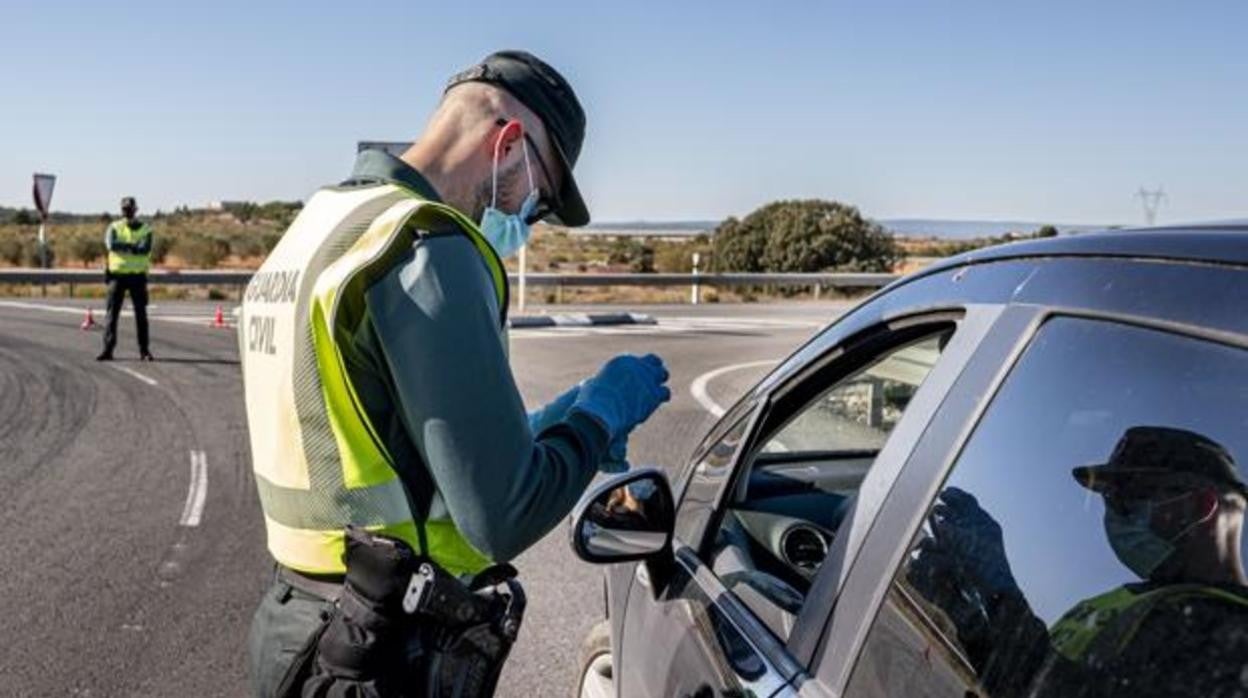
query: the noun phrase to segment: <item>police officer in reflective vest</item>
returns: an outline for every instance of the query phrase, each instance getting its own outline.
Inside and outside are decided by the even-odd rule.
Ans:
[[[361,152],[349,179],[314,194],[246,289],[240,320],[240,343],[254,472],[276,575],[255,613],[248,645],[254,695],[480,695],[490,693],[519,623],[522,594],[507,563],[564,519],[598,469],[616,461],[631,430],[670,398],[666,370],[657,356],[617,356],[542,409],[526,414],[507,360],[508,284],[502,261],[526,243],[531,223],[544,219],[571,227],[586,224],[590,216],[571,174],[583,141],[585,115],[571,87],[555,69],[525,51],[502,51],[452,79],[423,134],[400,158],[375,149]]]
[[[1107,696],[1234,695],[1241,693],[1248,649],[1248,581],[1242,558],[1242,538],[1248,489],[1227,449],[1212,440],[1193,431],[1160,426],[1135,426],[1127,429],[1106,463],[1075,468],[1072,473],[1078,485],[1100,494],[1105,500],[1104,527],[1113,554],[1139,579],[1078,602],[1049,628],[1035,614],[1015,580],[1005,555],[1001,528],[967,492],[951,487],[944,490],[931,518],[934,536],[925,541],[911,570],[911,583],[959,624],[959,637],[986,690],[993,696]],[[961,607],[967,598],[982,600],[978,610]],[[941,584],[952,584],[957,593],[942,593]]]
[[[149,349],[149,335],[147,313],[147,278],[152,248],[152,233],[148,224],[137,218],[137,204],[134,198],[127,196],[121,200],[122,218],[111,222],[105,233],[107,256],[106,278],[108,290],[107,297],[107,318],[102,351],[96,358],[101,361],[112,360],[117,337],[117,324],[125,294],[129,292],[134,311],[141,360],[150,361],[155,360]]]

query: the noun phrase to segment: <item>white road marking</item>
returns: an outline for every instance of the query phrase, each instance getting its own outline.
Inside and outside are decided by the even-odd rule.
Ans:
[[[190,450],[191,472],[190,483],[186,500],[180,521],[180,526],[195,527],[199,525],[206,500],[207,482],[207,465],[205,451]]]
[[[114,368],[127,374],[151,386],[157,386],[158,382],[154,379],[151,378],[128,367],[116,364],[109,364]]]
[[[87,307],[58,306],[32,303],[17,301],[0,301],[0,307],[31,310],[40,310],[50,312],[72,313],[79,315],[85,314]]]
[[[729,329],[754,328],[820,328],[827,324],[827,321],[801,319],[797,318],[771,318],[752,316],[667,316],[659,318],[660,324],[677,324],[693,327],[722,328]]]
[[[510,336],[517,339],[540,338],[563,338],[597,336],[648,336],[682,334],[712,334],[716,332],[768,332],[790,329],[804,329],[821,327],[822,323],[793,320],[778,320],[762,318],[665,318],[658,318],[658,324],[588,326],[583,324],[538,328],[516,328],[510,331]]]
[[[508,331],[509,337],[513,339],[582,337],[589,336],[594,333],[582,328],[571,328],[567,329],[545,328],[538,329],[520,328]]]
[[[88,306],[69,306],[33,303],[17,301],[0,301],[0,307],[28,310],[33,310],[82,316],[87,312]],[[207,312],[203,314],[153,314],[149,313],[148,317],[149,321],[171,322],[185,324],[210,326],[214,317],[214,312]],[[107,308],[91,306],[90,308],[96,315],[96,323],[103,323]],[[237,325],[236,319],[226,312],[225,317],[226,325],[231,328]],[[121,317],[133,317],[133,310],[123,309],[120,313]],[[150,304],[147,309],[151,311],[155,306]]]
[[[774,365],[777,360],[764,360],[726,366],[710,371],[699,376],[691,383],[690,391],[695,400],[714,417],[721,417],[725,414],[726,410],[712,399],[706,390],[710,381],[730,372],[768,365]]]

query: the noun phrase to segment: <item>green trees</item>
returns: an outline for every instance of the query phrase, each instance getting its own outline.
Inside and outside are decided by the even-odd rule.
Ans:
[[[186,231],[173,240],[172,252],[193,267],[210,269],[215,267],[230,254],[230,246],[229,242],[219,237],[203,233]]]
[[[82,233],[77,233],[64,239],[60,247],[64,248],[63,258],[79,261],[84,267],[91,265],[104,257],[107,251],[102,236]]]
[[[892,236],[877,224],[863,217],[855,207],[833,201],[815,200],[790,200],[776,202],[763,206],[741,219],[729,218],[717,228],[714,239],[715,247],[714,264],[717,271],[764,272],[811,272],[829,270],[873,272],[889,272],[904,256]]]
[[[15,236],[0,237],[0,259],[12,266],[17,266],[22,263],[24,256],[24,248],[21,240]]]
[[[644,241],[632,238],[621,238],[616,239],[612,244],[608,258],[608,264],[627,264],[633,273],[655,273],[655,250],[648,240]]]

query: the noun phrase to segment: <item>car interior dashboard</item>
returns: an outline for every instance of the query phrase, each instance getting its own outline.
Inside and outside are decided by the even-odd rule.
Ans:
[[[712,569],[728,588],[781,637],[786,636],[845,516],[852,507],[853,498],[875,458],[876,451],[843,452],[763,453],[757,455],[748,475],[727,510],[712,548]]]

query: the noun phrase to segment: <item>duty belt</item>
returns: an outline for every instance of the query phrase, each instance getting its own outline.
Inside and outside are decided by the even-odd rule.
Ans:
[[[277,564],[278,578],[295,589],[328,602],[337,602],[341,596],[345,575],[308,575],[279,564]]]
[[[468,584],[416,553],[403,541],[349,526],[346,531],[346,578],[315,577],[279,565],[278,577],[299,591],[330,602],[334,606],[292,662],[276,695],[283,697],[349,695],[371,698],[480,698],[493,695],[502,666],[518,634],[526,599],[511,565],[497,565],[480,573]]]

